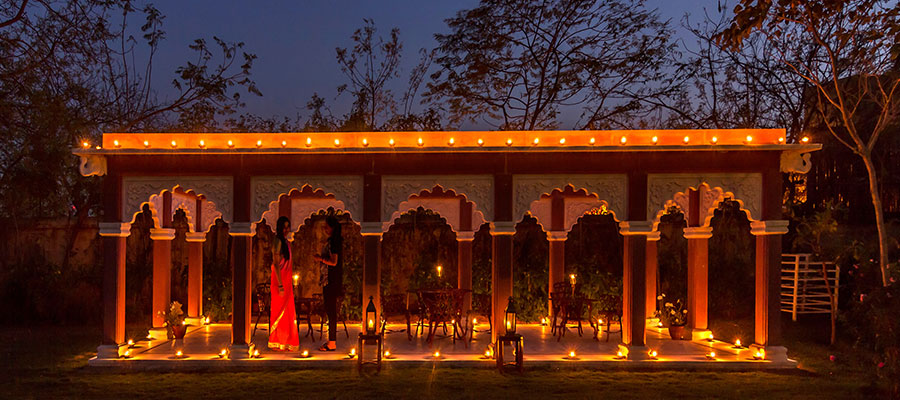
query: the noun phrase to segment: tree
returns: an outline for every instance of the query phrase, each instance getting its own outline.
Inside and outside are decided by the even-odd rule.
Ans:
[[[725,46],[739,47],[752,32],[760,32],[778,51],[777,58],[815,89],[815,109],[821,123],[833,137],[859,157],[865,165],[879,239],[879,261],[883,286],[889,284],[889,266],[888,241],[882,204],[878,170],[873,154],[880,138],[890,133],[900,110],[898,106],[900,82],[900,70],[897,57],[900,44],[900,5],[893,1],[873,0],[839,0],[819,1],[797,0],[741,0],[735,9],[735,14],[729,26],[716,35],[716,39]],[[798,57],[791,48],[782,44],[799,41],[813,43],[816,51],[807,57]]]
[[[76,157],[71,156],[71,147],[84,141],[97,143],[101,132],[162,131],[176,129],[206,130],[215,128],[215,117],[229,113],[242,106],[239,88],[256,95],[260,94],[250,76],[254,55],[242,52],[243,43],[230,43],[217,38],[210,44],[199,38],[189,46],[197,57],[175,70],[172,82],[175,95],[171,98],[160,98],[150,85],[154,65],[153,57],[165,36],[162,14],[150,4],[142,5],[126,0],[81,0],[65,1],[43,0],[18,2],[0,6],[0,78],[0,179],[0,218],[9,219],[15,229],[20,218],[65,217],[72,223],[67,245],[71,249],[77,229],[89,216],[99,213],[99,181],[79,176]],[[138,27],[133,24],[136,17],[142,20]]]
[[[431,76],[425,98],[447,101],[453,122],[472,121],[480,118],[502,129],[545,129],[558,127],[557,119],[562,107],[581,106],[583,111],[579,125],[586,128],[596,128],[616,123],[616,118],[641,108],[639,98],[660,81],[665,60],[674,48],[669,39],[671,31],[655,12],[645,9],[643,1],[593,0],[482,0],[477,8],[461,11],[446,21],[452,33],[435,35],[439,44],[436,61],[439,70]]]
[[[399,29],[393,28],[387,41],[380,37],[376,37],[377,28],[372,20],[365,19],[363,27],[356,30],[351,37],[355,43],[351,51],[346,48],[336,48],[336,57],[341,69],[350,81],[351,85],[350,91],[355,96],[355,109],[362,113],[361,117],[370,130],[377,128],[377,116],[392,112],[396,106],[392,94],[385,86],[388,81],[398,76],[399,72],[398,68],[402,53],[402,44],[399,38]],[[340,86],[339,92],[346,90],[346,86]]]

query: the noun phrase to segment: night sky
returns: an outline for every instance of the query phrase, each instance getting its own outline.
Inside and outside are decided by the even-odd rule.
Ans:
[[[154,4],[166,17],[163,28],[168,35],[156,55],[153,85],[162,98],[173,94],[170,84],[175,68],[191,58],[191,53],[187,46],[194,38],[217,36],[227,41],[243,41],[247,51],[258,55],[251,74],[264,96],[244,95],[247,106],[245,111],[264,116],[306,116],[305,104],[314,92],[324,97],[334,113],[339,116],[347,112],[351,101],[347,92],[336,99],[336,87],[347,82],[335,60],[335,47],[352,47],[350,35],[363,24],[363,18],[373,19],[381,34],[387,35],[392,27],[398,27],[404,48],[401,76],[392,83],[396,93],[405,89],[409,69],[418,61],[418,49],[435,47],[434,34],[448,31],[444,20],[459,11],[477,6],[477,0],[444,1],[416,1],[412,0],[366,1],[335,0],[327,1],[297,1],[277,0],[255,1],[190,0]],[[704,6],[714,15],[717,1],[647,0],[648,7],[658,9],[661,16],[678,26],[685,12],[692,14],[691,21],[700,21]],[[490,129],[490,126],[472,125],[465,129]],[[142,22],[135,18],[132,25]]]

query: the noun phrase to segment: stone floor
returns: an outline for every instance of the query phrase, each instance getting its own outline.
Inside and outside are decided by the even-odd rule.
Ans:
[[[561,340],[551,334],[550,327],[537,324],[520,324],[517,331],[524,336],[524,357],[526,365],[541,365],[655,369],[681,369],[685,368],[750,370],[755,369],[793,368],[797,365],[784,357],[780,360],[756,360],[752,358],[754,350],[746,348],[738,349],[731,343],[704,339],[672,341],[665,328],[657,328],[655,321],[648,320],[645,349],[631,349],[642,354],[630,354],[625,360],[616,358],[620,340],[619,327],[614,323],[612,336],[607,340],[606,325],[598,341],[593,338],[593,329],[585,324],[582,337],[572,326]],[[307,336],[307,326],[301,326],[300,352],[278,352],[267,348],[267,324],[261,323],[253,338],[260,353],[258,358],[219,357],[219,353],[229,347],[231,326],[227,324],[214,324],[190,328],[184,339],[176,341],[163,340],[166,331],[152,331],[154,338],[137,340],[128,358],[112,359],[91,359],[90,365],[134,369],[229,368],[237,366],[310,367],[333,367],[355,365],[347,355],[357,346],[358,324],[347,324],[349,335],[338,325],[338,351],[325,353],[315,350],[324,341],[316,331],[314,340]],[[385,362],[393,364],[416,364],[436,362],[452,365],[492,367],[495,361],[483,358],[491,338],[486,324],[479,324],[471,342],[452,339],[451,335],[436,337],[430,346],[423,335],[418,335],[408,341],[405,324],[389,324],[387,329],[397,331],[386,334],[385,348],[393,357]],[[650,359],[644,353],[654,349],[658,354],[656,359]],[[309,351],[310,358],[299,357],[302,350]],[[367,346],[365,355],[367,359],[373,355]],[[576,359],[568,359],[569,353],[575,351]],[[715,360],[706,356],[711,352],[715,352]],[[181,358],[174,356],[179,350],[183,353]],[[434,357],[435,352],[439,352],[439,359]]]

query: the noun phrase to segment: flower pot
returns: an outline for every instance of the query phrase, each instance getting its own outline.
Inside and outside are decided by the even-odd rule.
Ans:
[[[681,340],[683,339],[684,331],[684,325],[671,325],[668,329],[670,336],[672,340]]]
[[[183,339],[186,333],[187,327],[187,325],[181,324],[177,324],[172,327],[172,331],[174,339]]]

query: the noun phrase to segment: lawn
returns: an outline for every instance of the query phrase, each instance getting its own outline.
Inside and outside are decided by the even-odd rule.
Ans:
[[[98,371],[86,366],[86,362],[93,354],[100,333],[97,328],[48,327],[38,328],[0,328],[0,374],[6,382],[0,385],[0,398],[229,398],[242,397],[269,398],[280,395],[308,398],[601,398],[787,398],[795,399],[842,398],[870,398],[879,396],[880,392],[873,388],[873,378],[862,370],[849,348],[838,346],[832,350],[817,342],[828,335],[819,322],[787,326],[786,335],[791,356],[800,362],[801,369],[788,372],[627,372],[580,370],[527,369],[524,374],[502,374],[490,369],[434,368],[430,365],[414,368],[387,368],[379,374],[367,373],[359,374],[352,366],[339,370],[273,370],[227,373],[218,372],[178,373],[149,372],[133,373]],[[829,355],[836,355],[836,361],[830,361]],[[720,330],[726,332],[730,329],[724,325]]]

